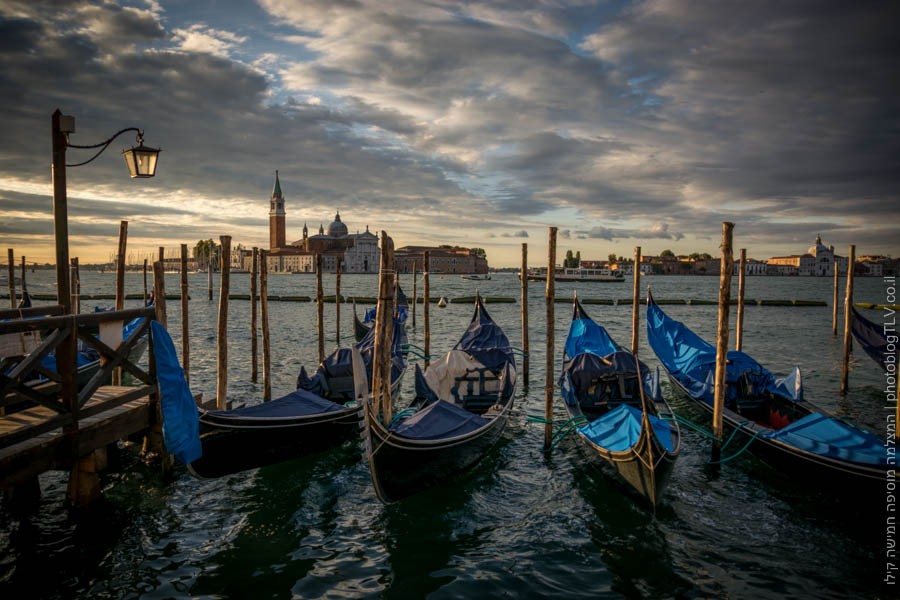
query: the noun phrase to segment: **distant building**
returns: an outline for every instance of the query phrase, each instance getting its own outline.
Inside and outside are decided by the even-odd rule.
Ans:
[[[339,212],[335,214],[334,221],[330,223],[327,232],[322,224],[317,235],[309,236],[307,224],[303,227],[302,238],[290,243],[286,243],[286,219],[285,202],[280,183],[278,171],[276,171],[275,183],[270,201],[270,248],[267,258],[267,269],[271,272],[314,273],[316,268],[316,256],[321,255],[323,272],[335,273],[340,261],[342,273],[377,273],[379,269],[380,253],[377,236],[369,232],[368,225],[364,233],[349,234],[347,226],[342,222]]]
[[[817,235],[814,245],[809,248],[806,254],[775,257],[768,259],[768,265],[779,267],[794,267],[798,276],[820,276],[833,277],[836,264],[839,274],[845,274],[847,270],[847,258],[835,255],[833,246],[827,247],[822,243],[821,236]],[[788,274],[779,268],[779,274]]]
[[[429,251],[430,273],[484,274],[488,272],[488,263],[485,257],[468,248],[443,246],[439,247],[417,246],[406,246],[395,250],[394,258],[396,271],[402,273],[413,273],[414,262],[418,271],[423,271],[424,251]]]

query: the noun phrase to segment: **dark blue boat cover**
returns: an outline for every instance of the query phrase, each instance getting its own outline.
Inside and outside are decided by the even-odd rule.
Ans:
[[[807,452],[853,462],[874,465],[887,465],[887,455],[884,443],[872,433],[862,430],[834,417],[820,413],[812,413],[780,429],[760,434],[765,438],[778,440]]]
[[[637,374],[634,355],[629,352],[620,350],[603,357],[587,352],[577,355],[572,359],[564,363],[560,380],[561,388],[564,380],[567,376],[572,384],[570,388],[566,384],[563,396],[565,401],[574,406],[578,401],[573,394],[575,390],[586,390],[593,385],[596,380],[604,376],[619,374],[627,376]],[[649,370],[645,364],[641,362],[641,379],[645,384],[645,390],[648,398],[657,399],[652,393],[653,389],[649,384],[652,378]],[[566,393],[569,389],[572,393]]]
[[[669,317],[653,302],[648,304],[647,317],[648,342],[669,373],[683,385],[693,397],[700,398],[709,403],[713,403],[714,389],[713,381],[716,361],[716,348],[702,339],[680,322]],[[727,387],[726,402],[737,400],[739,383],[746,396],[759,396],[769,392],[796,402],[802,401],[802,389],[798,369],[786,378],[778,378],[746,353],[731,350],[727,353],[726,376]]]
[[[588,352],[603,357],[616,352],[621,349],[604,328],[591,319],[585,312],[580,303],[576,302],[572,319],[564,350],[564,360],[573,358],[580,354]]]
[[[406,438],[425,440],[435,440],[452,438],[475,431],[487,425],[490,421],[447,401],[437,400],[411,416],[397,422],[390,427],[390,431]]]
[[[886,359],[888,346],[888,342],[885,332],[884,326],[875,323],[862,316],[855,308],[851,307],[852,313],[851,330],[854,337],[868,356],[881,365],[882,369],[886,369]]]
[[[479,295],[476,299],[476,309],[470,324],[454,349],[464,351],[497,374],[501,373],[505,365],[510,364],[511,371],[515,371],[515,361],[508,338],[499,325],[494,322],[485,308]]]
[[[201,457],[202,453],[199,435],[199,416],[195,400],[191,393],[178,359],[173,342],[165,328],[158,321],[153,321],[151,325],[152,339],[161,403],[160,403],[163,419],[163,434],[166,447],[175,458],[187,464]]]
[[[250,418],[273,419],[279,419],[318,414],[346,410],[343,405],[332,402],[306,390],[297,390],[287,395],[271,401],[231,410],[211,410],[206,413],[218,419],[228,418],[243,419]]]
[[[621,403],[618,407],[608,412],[591,422],[578,428],[579,432],[597,445],[607,450],[615,452],[622,452],[631,448],[638,443],[641,431],[642,412],[634,406]],[[674,447],[671,424],[653,415],[648,415],[656,438],[669,451],[674,451]]]
[[[325,397],[330,397],[329,378],[352,378],[353,374],[351,348],[340,348],[325,358],[319,366],[313,376],[309,377],[303,367],[297,381],[297,387]],[[391,369],[391,382],[395,383],[405,370],[406,364],[404,349],[407,339],[405,327],[395,319],[392,330]],[[375,327],[372,327],[365,337],[354,346],[359,350],[366,368],[368,384],[371,389],[372,375],[372,366],[374,355]]]

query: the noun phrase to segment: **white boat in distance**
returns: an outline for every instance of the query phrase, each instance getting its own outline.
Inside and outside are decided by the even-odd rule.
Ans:
[[[555,268],[555,280],[561,282],[625,282],[624,272],[618,270],[612,270],[608,268],[588,268],[579,267],[575,268]],[[545,268],[529,269],[527,275],[527,280],[546,280],[547,269]],[[521,278],[521,271],[518,276]]]
[[[491,275],[489,274],[480,275],[476,274],[468,274],[464,275],[461,275],[461,278],[465,280],[482,281],[491,280]]]

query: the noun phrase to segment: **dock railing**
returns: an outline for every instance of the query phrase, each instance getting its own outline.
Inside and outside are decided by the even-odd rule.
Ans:
[[[147,370],[139,366],[131,356],[138,345],[146,343],[155,308],[149,307],[73,315],[62,314],[63,309],[58,305],[0,311],[0,336],[40,332],[40,344],[27,354],[0,356],[0,414],[10,414],[23,405],[41,405],[55,413],[52,417],[0,437],[0,449],[38,436],[54,429],[63,428],[67,433],[77,431],[80,420],[144,396],[149,396],[152,405],[158,400],[152,356]],[[138,384],[131,390],[85,406],[101,385],[107,385],[115,368],[120,368],[131,375]],[[104,343],[96,333],[104,324],[127,323],[134,319],[142,319],[115,348]],[[78,375],[76,339],[99,354],[99,366]],[[56,370],[42,366],[42,359],[52,354],[58,359]],[[156,406],[152,406],[151,414],[156,414]]]

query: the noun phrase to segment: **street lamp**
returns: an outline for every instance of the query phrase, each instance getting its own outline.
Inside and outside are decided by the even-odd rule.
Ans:
[[[143,131],[134,127],[122,129],[103,142],[92,145],[78,145],[69,143],[68,135],[75,132],[75,120],[73,116],[63,115],[58,108],[53,114],[51,119],[52,131],[52,179],[57,272],[57,288],[58,302],[64,309],[65,314],[71,313],[71,303],[68,272],[69,260],[67,212],[66,167],[76,167],[90,163],[106,150],[111,143],[121,134],[131,131],[136,132],[138,146],[121,152],[132,178],[147,178],[155,175],[160,149],[143,146]],[[70,164],[65,163],[66,151],[68,147],[80,149],[100,149],[89,159],[80,163]]]

